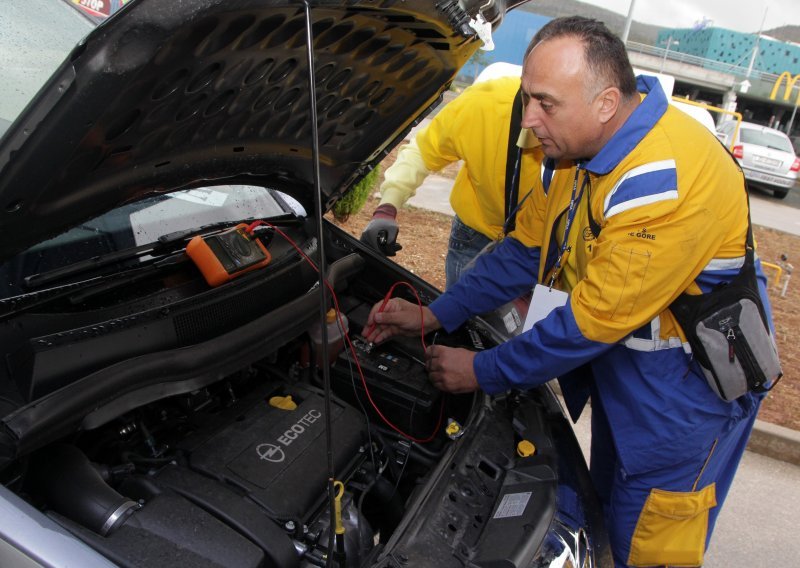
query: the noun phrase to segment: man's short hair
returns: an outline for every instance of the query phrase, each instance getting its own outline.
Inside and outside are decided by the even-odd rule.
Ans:
[[[537,32],[526,49],[524,62],[535,47],[541,42],[561,37],[572,36],[581,40],[584,47],[584,59],[588,69],[595,77],[598,83],[595,87],[595,94],[610,86],[617,87],[625,98],[630,98],[637,93],[636,81],[624,43],[599,20],[578,16],[554,18]]]

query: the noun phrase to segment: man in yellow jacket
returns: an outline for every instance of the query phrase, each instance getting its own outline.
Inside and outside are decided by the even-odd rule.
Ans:
[[[428,175],[460,160],[464,163],[456,178],[450,197],[450,203],[456,214],[453,220],[446,261],[446,284],[448,288],[457,281],[464,266],[487,245],[505,234],[504,224],[509,216],[541,180],[540,166],[544,157],[535,138],[529,130],[523,129],[515,142],[519,150],[508,151],[514,101],[519,95],[520,77],[502,77],[477,83],[449,103],[399,152],[397,160],[385,173],[385,179],[381,186],[381,201],[361,237],[362,242],[393,256],[399,227],[396,219],[398,210],[414,193]],[[506,204],[506,180],[508,155],[518,155],[520,162],[517,195]],[[519,131],[518,120],[514,132]]]
[[[729,402],[712,391],[669,307],[682,292],[707,293],[719,284],[731,282],[745,262],[745,245],[749,222],[747,198],[742,170],[712,134],[692,118],[671,106],[655,78],[634,77],[623,43],[599,22],[581,17],[554,19],[540,30],[529,46],[521,79],[525,106],[522,125],[534,131],[549,159],[572,160],[576,165],[558,169],[547,192],[536,192],[513,232],[456,285],[423,310],[399,299],[390,300],[382,314],[376,305],[368,320],[370,341],[382,341],[394,334],[420,333],[418,328],[454,330],[470,316],[488,311],[536,284],[531,311],[549,302],[551,308],[529,330],[494,348],[477,352],[440,346],[430,347],[426,355],[430,378],[442,391],[467,392],[480,388],[489,394],[532,388],[558,376],[570,414],[576,420],[589,397],[592,401],[592,445],[590,473],[602,502],[616,566],[699,566],[749,436],[763,394],[750,391]],[[761,298],[768,315],[769,306],[760,265],[756,263]]]

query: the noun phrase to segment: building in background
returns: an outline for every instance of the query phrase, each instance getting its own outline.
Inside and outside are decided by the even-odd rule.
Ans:
[[[800,98],[800,45],[757,34],[746,34],[722,28],[711,27],[711,22],[705,20],[693,28],[663,29],[654,34],[655,46],[629,41],[627,45],[632,64],[649,72],[669,74],[675,77],[675,95],[681,97],[742,113],[746,120],[794,132],[800,131],[800,118],[795,107]],[[525,49],[536,32],[552,18],[521,9],[509,12],[494,36],[495,49],[491,51],[478,51],[462,70],[458,81],[469,84],[489,65],[500,62],[521,65]]]
[[[657,46],[666,46],[668,42],[676,53],[683,53],[703,58],[711,62],[727,63],[733,67],[750,68],[751,58],[754,62],[751,70],[778,75],[787,71],[793,75],[800,73],[800,45],[785,42],[763,35],[743,33],[722,28],[707,27],[702,29],[664,29],[658,33]],[[753,48],[756,47],[755,59],[753,59]]]

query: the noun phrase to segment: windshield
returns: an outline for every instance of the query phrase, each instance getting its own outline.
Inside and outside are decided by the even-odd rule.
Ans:
[[[0,265],[0,299],[12,297],[30,291],[23,282],[26,277],[54,270],[103,255],[154,243],[162,236],[188,231],[189,235],[206,227],[228,223],[233,224],[249,219],[267,219],[289,214],[305,217],[306,213],[300,204],[288,195],[264,187],[239,185],[225,185],[180,191],[169,194],[153,196],[119,207],[26,250]],[[140,257],[134,262],[147,261],[149,257]]]
[[[4,134],[10,125],[63,61],[72,48],[94,28],[91,21],[72,6],[61,0],[3,0],[0,12],[0,137]]]
[[[748,129],[742,128],[740,136],[742,142],[771,148],[785,152],[794,153],[791,143],[787,137],[773,132]]]

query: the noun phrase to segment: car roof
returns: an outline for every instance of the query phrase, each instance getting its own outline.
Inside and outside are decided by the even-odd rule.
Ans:
[[[767,132],[777,134],[783,137],[789,138],[783,131],[766,126],[755,123],[742,121],[740,127],[741,128],[755,130],[759,130],[763,132]]]

